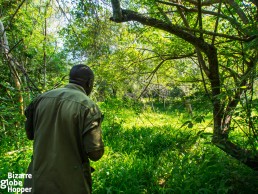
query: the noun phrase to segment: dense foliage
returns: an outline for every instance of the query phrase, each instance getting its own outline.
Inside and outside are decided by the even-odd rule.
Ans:
[[[257,30],[258,4],[257,0],[240,1],[236,0],[188,0],[184,1],[174,0],[165,1],[151,0],[138,1],[116,0],[89,1],[77,0],[0,0],[0,69],[0,180],[5,179],[8,172],[25,173],[32,153],[32,143],[26,139],[24,131],[24,109],[32,99],[40,93],[64,85],[67,81],[67,74],[73,64],[84,63],[92,67],[96,75],[94,91],[91,97],[98,103],[105,114],[103,129],[106,152],[101,160],[92,164],[97,169],[93,176],[95,193],[257,193],[257,171],[258,128],[258,98],[257,61],[258,57],[257,46]]]

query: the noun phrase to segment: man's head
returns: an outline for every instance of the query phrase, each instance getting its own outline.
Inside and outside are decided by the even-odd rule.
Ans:
[[[79,85],[83,87],[86,92],[87,96],[88,95],[91,93],[93,86],[94,78],[94,74],[92,70],[87,66],[82,64],[77,65],[73,66],[71,70],[70,69],[69,80],[70,83],[74,83]]]

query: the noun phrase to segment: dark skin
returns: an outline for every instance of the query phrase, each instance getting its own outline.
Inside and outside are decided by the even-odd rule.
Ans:
[[[81,85],[84,89],[87,95],[89,96],[91,93],[93,88],[94,78],[90,78],[87,82],[83,83],[81,83]]]

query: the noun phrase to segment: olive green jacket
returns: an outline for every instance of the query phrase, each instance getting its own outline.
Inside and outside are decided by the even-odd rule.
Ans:
[[[27,119],[25,125],[26,132],[29,139],[34,139],[33,150],[33,158],[27,172],[32,174],[32,179],[26,179],[24,182],[24,187],[32,187],[32,193],[39,194],[86,194],[91,193],[91,169],[88,155],[91,152],[104,150],[101,134],[101,113],[98,107],[86,94],[84,90],[81,86],[70,83],[63,88],[55,89],[45,93],[36,98],[29,106],[25,112]]]

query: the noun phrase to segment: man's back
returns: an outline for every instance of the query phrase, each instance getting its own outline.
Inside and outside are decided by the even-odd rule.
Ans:
[[[90,187],[91,185],[89,160],[85,151],[83,148],[83,142],[82,137],[90,128],[92,121],[101,119],[101,114],[98,108],[93,101],[90,100],[81,87],[75,84],[68,84],[66,87],[50,91],[43,94],[36,99],[33,104],[33,128],[34,130],[33,163],[30,168],[33,176],[32,187],[32,191],[36,191],[37,194],[43,193],[68,194],[81,194],[90,193]]]

